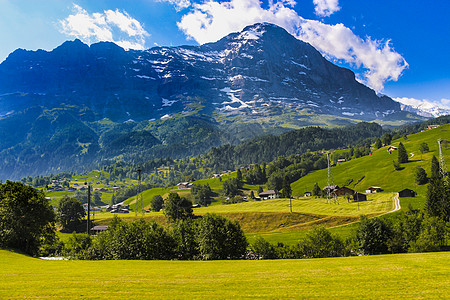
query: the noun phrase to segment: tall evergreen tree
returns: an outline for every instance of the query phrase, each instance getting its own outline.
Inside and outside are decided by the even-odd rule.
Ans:
[[[282,187],[282,197],[285,198],[290,198],[292,194],[292,190],[290,184],[290,180],[288,176],[289,175],[285,175],[283,180]]]
[[[313,196],[319,196],[321,192],[321,188],[319,187],[318,183],[315,183],[314,188],[313,186],[312,192]]]
[[[398,147],[398,162],[401,163],[407,163],[408,161],[408,155],[406,150],[403,144],[402,145],[401,141]]]
[[[443,206],[444,194],[444,186],[443,181],[440,175],[439,168],[439,163],[434,155],[431,164],[431,176],[427,191],[426,206],[426,210],[429,215],[437,217],[441,216]]]
[[[377,137],[375,144],[375,148],[378,149],[382,147],[382,143],[380,139],[378,138]]]

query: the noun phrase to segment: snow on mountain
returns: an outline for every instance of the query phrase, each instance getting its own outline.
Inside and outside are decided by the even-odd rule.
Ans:
[[[432,118],[450,114],[450,106],[446,106],[446,105],[426,100],[421,100],[410,98],[402,97],[404,98],[395,98],[393,99],[401,104],[401,110],[406,111],[413,112],[421,116],[428,117]]]

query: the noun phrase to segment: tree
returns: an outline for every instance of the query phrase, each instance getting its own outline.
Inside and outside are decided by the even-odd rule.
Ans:
[[[76,199],[68,196],[64,196],[59,202],[57,208],[57,218],[59,222],[62,227],[62,232],[71,232],[78,231],[83,223],[82,221],[86,214],[82,204]]]
[[[232,197],[238,194],[239,194],[239,190],[241,187],[241,182],[238,181],[237,178],[232,178],[223,182],[223,190],[224,194],[230,197]]]
[[[317,183],[316,182],[312,190],[312,195],[315,196],[320,196],[321,194],[321,189]]]
[[[292,190],[290,184],[290,180],[288,175],[285,175],[283,180],[282,187],[282,192],[281,194],[282,198],[291,198],[292,192]]]
[[[237,169],[237,177],[236,177],[239,182],[242,182],[243,179],[241,170],[239,169]]]
[[[360,224],[357,230],[357,234],[356,238],[360,248],[366,254],[377,254],[388,253],[388,242],[391,236],[391,229],[386,222],[379,218],[375,218],[369,219],[362,215]]]
[[[164,202],[164,201],[161,195],[155,195],[152,199],[151,203],[151,207],[152,211],[157,212],[158,212],[163,208]]]
[[[54,235],[54,227],[55,215],[53,210],[48,201],[45,197],[44,193],[22,183],[7,181],[6,184],[0,185],[0,247],[7,247],[17,249],[33,255],[38,253],[41,242],[41,238],[45,235]]]
[[[381,139],[377,138],[374,146],[375,146],[376,149],[378,149],[382,147],[382,144]]]
[[[391,143],[392,139],[392,135],[388,133],[385,133],[382,138],[384,145],[389,145]]]
[[[164,203],[164,214],[170,218],[173,222],[179,219],[185,219],[189,218],[193,216],[192,206],[192,202],[183,197],[181,198],[177,193],[171,192]]]
[[[406,150],[403,144],[402,145],[401,141],[398,147],[398,162],[401,163],[407,163],[408,161],[408,155]]]
[[[427,174],[425,170],[423,168],[419,167],[418,167],[416,171],[415,178],[416,183],[420,185],[425,184],[428,182]]]
[[[419,150],[422,154],[428,152],[429,152],[429,147],[427,143],[423,142],[424,143],[421,143]]]
[[[198,229],[197,238],[200,256],[204,259],[208,260],[215,259],[235,259],[243,257],[246,251],[247,245],[247,240],[238,222],[230,220],[221,216],[213,214],[207,214],[200,220]]]
[[[213,194],[211,189],[209,185],[207,184],[205,185],[193,185],[191,189],[191,194],[194,196],[196,203],[205,206],[209,205],[211,202],[211,198]]]

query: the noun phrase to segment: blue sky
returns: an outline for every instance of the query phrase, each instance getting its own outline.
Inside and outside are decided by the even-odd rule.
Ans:
[[[240,0],[215,1],[209,0],[135,0],[129,1],[107,0],[0,0],[0,61],[4,60],[8,54],[18,48],[33,50],[40,49],[51,50],[66,40],[78,38],[89,44],[102,40],[113,41],[125,48],[145,49],[157,46],[174,46],[186,44],[194,45],[217,40],[228,33],[241,30],[244,26],[259,22],[271,22],[283,27],[295,36],[310,43],[326,57],[337,64],[352,69],[356,74],[358,79],[381,93],[410,104],[430,102],[450,108],[450,17],[450,0],[427,0],[282,0],[278,1]]]

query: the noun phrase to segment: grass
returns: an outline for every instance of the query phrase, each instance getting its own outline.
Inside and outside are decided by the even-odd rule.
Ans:
[[[319,259],[242,261],[44,261],[0,249],[0,298],[7,299],[54,298],[79,299],[93,298],[98,299],[117,299],[168,298],[172,299],[197,298],[221,299],[248,298],[366,298],[372,299],[387,298],[395,299],[410,298],[448,298],[450,282],[450,253],[427,253]]]

